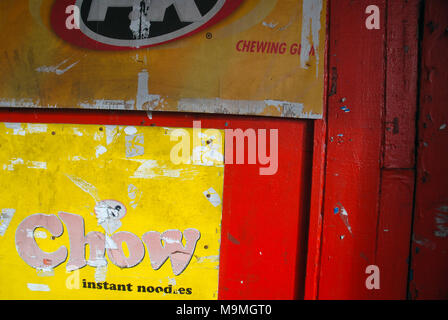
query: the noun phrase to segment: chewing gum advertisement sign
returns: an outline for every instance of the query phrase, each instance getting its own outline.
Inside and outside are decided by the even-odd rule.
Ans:
[[[217,299],[223,192],[224,163],[221,156],[223,143],[220,130],[209,129],[197,136],[199,147],[191,149],[192,156],[189,162],[172,161],[176,143],[174,136],[192,136],[192,129],[122,126],[0,123],[0,186],[2,193],[0,200],[0,299],[177,299]]]
[[[317,119],[322,117],[323,104],[326,22],[326,0],[2,0],[0,7],[0,36],[3,44],[0,62],[0,107],[108,109],[193,112]]]

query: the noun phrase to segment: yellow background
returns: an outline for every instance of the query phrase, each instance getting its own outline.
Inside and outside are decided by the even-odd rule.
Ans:
[[[171,128],[137,127],[137,134],[144,135],[144,155],[126,158],[125,126],[110,126],[90,125],[48,124],[44,125],[22,124],[11,130],[11,124],[0,123],[0,208],[15,208],[15,213],[4,236],[0,236],[0,299],[213,299],[217,299],[222,205],[214,207],[204,195],[203,191],[214,188],[222,201],[224,166],[219,160],[209,166],[189,164],[174,165],[170,160],[170,150],[178,142],[170,141]],[[104,232],[93,214],[96,196],[101,200],[112,199],[122,202],[128,208],[118,231],[130,231],[140,238],[146,231],[157,231],[161,233],[169,229],[177,229],[183,232],[187,228],[195,228],[202,232],[192,259],[183,273],[178,276],[173,275],[169,259],[158,271],[152,270],[147,250],[143,262],[132,268],[118,268],[108,260],[107,282],[119,284],[133,283],[134,292],[86,289],[66,289],[66,279],[72,273],[65,273],[66,261],[54,269],[54,276],[44,277],[20,258],[15,247],[15,234],[18,224],[34,213],[57,214],[62,211],[80,215],[85,219],[85,234],[91,231]],[[167,295],[136,292],[137,285],[166,286],[175,282],[174,288],[192,288],[193,295]],[[35,239],[43,251],[52,252],[64,244],[70,252],[66,225],[60,237],[52,240],[48,231],[46,239]],[[131,178],[145,160],[157,160],[157,165],[150,171],[145,171],[145,178]],[[80,269],[80,280],[94,281],[95,268],[88,266]],[[86,192],[72,182],[67,176],[74,176],[91,184],[94,188]],[[31,292],[27,287],[28,283],[49,285],[51,292]],[[128,193],[130,183],[137,187],[139,196],[132,200]],[[96,154],[100,145],[108,149],[103,154]],[[191,136],[193,129],[185,129]],[[35,232],[46,230],[39,228]],[[210,138],[203,134],[204,139]]]

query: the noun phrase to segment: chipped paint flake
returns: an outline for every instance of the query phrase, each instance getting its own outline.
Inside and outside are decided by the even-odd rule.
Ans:
[[[341,203],[337,203],[337,205],[333,210],[334,214],[338,214],[350,233],[351,234],[352,234],[352,230],[350,225],[349,222],[349,215],[347,211],[342,205]]]

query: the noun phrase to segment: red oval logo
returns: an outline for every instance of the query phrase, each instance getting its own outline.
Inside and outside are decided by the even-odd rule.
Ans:
[[[86,48],[100,50],[125,50],[150,47],[177,40],[186,37],[203,30],[217,23],[229,15],[241,4],[243,0],[57,0],[53,6],[51,14],[51,25],[58,36],[71,43]]]

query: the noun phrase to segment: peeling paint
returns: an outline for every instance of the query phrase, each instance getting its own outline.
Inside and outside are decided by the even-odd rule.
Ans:
[[[22,126],[22,123],[10,123],[6,122],[4,123],[6,128],[14,130],[12,131],[13,135],[19,135],[23,136],[27,133],[26,132]]]
[[[301,40],[302,48],[300,56],[300,64],[302,68],[306,69],[308,68],[307,64],[310,56],[311,44],[309,40],[310,33],[315,50],[316,58],[316,77],[318,77],[319,53],[319,34],[321,27],[321,12],[323,7],[322,0],[303,0],[302,15],[302,21]]]
[[[136,101],[137,101],[136,106],[136,110],[152,109],[159,106],[159,104],[163,102],[160,95],[149,94],[149,76],[148,71],[144,69],[138,75],[138,87]],[[144,108],[143,107],[144,105],[148,105]]]
[[[45,124],[36,124],[28,123],[27,125],[27,129],[28,133],[32,133],[30,134],[37,133],[43,133],[47,132],[47,125]]]
[[[75,176],[71,176],[66,174],[64,175],[68,178],[77,186],[82,190],[90,195],[95,201],[95,202],[99,202],[100,201],[96,187],[87,182],[80,178]]]
[[[135,101],[133,100],[122,100],[100,99],[96,99],[93,103],[83,102],[79,104],[80,107],[86,109],[96,109],[117,110],[132,110],[134,109]]]
[[[15,165],[20,164],[24,164],[24,160],[20,158],[14,158],[10,160],[9,159],[9,164],[7,164],[3,165],[3,170],[14,171],[15,167]]]
[[[41,284],[27,283],[27,286],[29,290],[34,291],[41,291],[46,292],[50,291],[50,287],[49,286],[45,284]]]
[[[133,184],[129,184],[127,189],[129,200],[130,198],[130,206],[134,209],[137,207],[141,198],[143,193],[134,185]]]
[[[349,222],[348,213],[341,203],[337,203],[337,207],[334,208],[334,214],[339,214],[339,215],[341,219],[344,223],[350,233],[351,234],[352,234],[352,230],[350,225]]]
[[[205,256],[203,257],[195,256],[196,260],[197,258],[197,263],[203,263],[208,261],[213,262],[219,262],[219,255],[215,255],[211,256]]]
[[[448,214],[444,213],[437,213],[435,216],[435,222],[437,230],[434,231],[434,235],[437,237],[444,238],[448,236]]]
[[[46,162],[38,161],[27,161],[27,168],[36,169],[47,169],[47,164]]]
[[[128,135],[128,133],[125,137],[125,153],[127,158],[139,156],[144,154],[144,135],[142,134],[134,134]],[[128,128],[128,132],[130,132],[129,130]]]
[[[322,119],[322,114],[314,114],[312,111],[304,112],[304,106],[302,103],[285,101],[273,100],[268,99],[260,101],[250,100],[233,100],[216,98],[212,99],[201,99],[185,98],[179,100],[177,108],[179,111],[183,111],[203,113],[239,114],[242,115],[252,114],[250,115],[263,115],[266,111],[268,109],[272,107],[277,108],[278,116],[289,117],[296,117],[312,119]]]
[[[271,29],[273,29],[279,24],[277,23],[272,22],[268,23],[264,21],[263,20],[262,25]]]
[[[37,276],[44,277],[50,277],[55,275],[54,270],[53,268],[49,267],[47,268],[37,268],[36,270]]]
[[[15,209],[9,208],[4,208],[1,210],[0,219],[0,236],[4,236],[15,213]]]
[[[69,61],[69,59],[65,59],[64,61],[55,66],[42,66],[35,69],[37,72],[50,73],[54,73],[57,75],[61,75],[68,71],[78,64],[80,62],[78,61],[77,61],[69,65],[65,68],[64,69],[60,69],[61,66],[65,64]]]
[[[120,134],[120,130],[119,130],[118,126],[112,125],[107,125],[105,126],[106,138],[106,144],[109,145],[113,143],[117,139]]]
[[[81,130],[75,127],[73,129],[73,133],[78,136],[83,136],[83,132],[79,131]]]
[[[130,178],[141,178],[145,179],[152,178],[156,177],[157,175],[152,169],[157,167],[158,165],[157,161],[155,160],[143,160],[141,164]]]
[[[107,152],[107,148],[103,147],[105,146],[100,145],[96,147],[95,152],[96,158],[97,158],[101,155]]]

